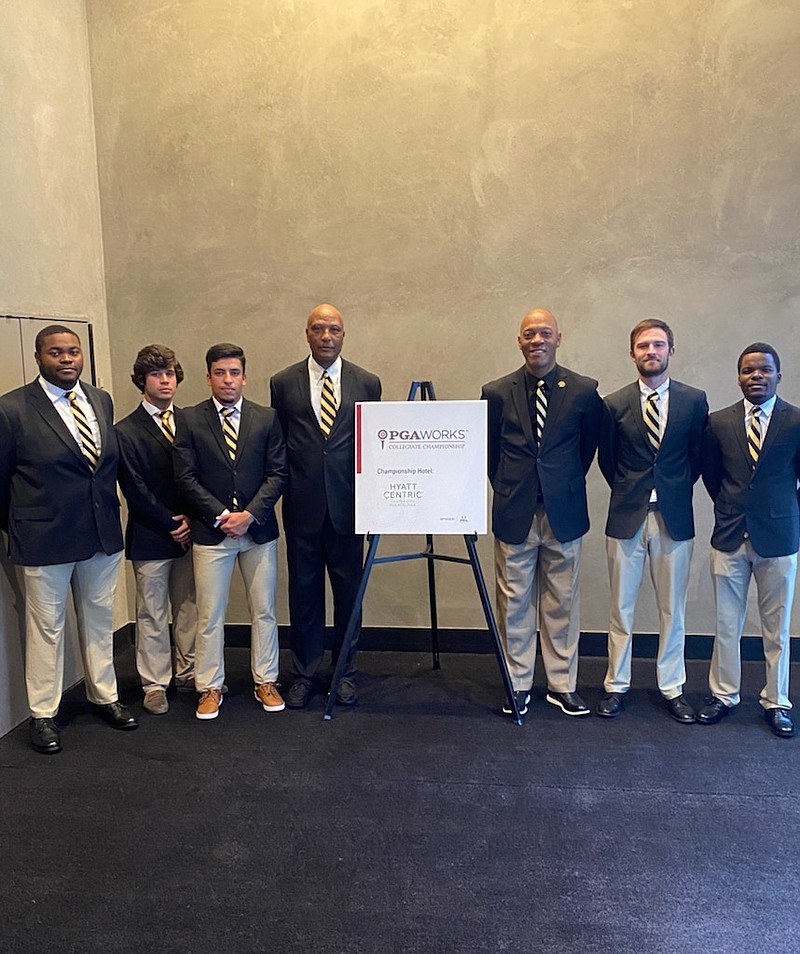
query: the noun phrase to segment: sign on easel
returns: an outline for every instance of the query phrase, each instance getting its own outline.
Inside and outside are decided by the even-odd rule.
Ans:
[[[355,483],[356,533],[378,534],[486,534],[487,527],[487,403],[479,401],[420,401],[356,403],[356,472]]]

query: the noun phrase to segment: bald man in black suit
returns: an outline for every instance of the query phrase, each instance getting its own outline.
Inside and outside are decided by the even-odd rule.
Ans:
[[[589,528],[585,477],[597,449],[602,407],[596,381],[558,365],[555,357],[562,338],[556,319],[547,309],[534,308],[523,317],[517,341],[525,361],[523,367],[483,387],[481,398],[488,401],[489,475],[493,490],[492,528],[494,532],[498,622],[520,715],[524,715],[530,702],[537,643],[537,631],[541,631],[541,650],[547,678],[547,700],[567,715],[582,717],[591,713],[576,690],[579,636],[579,581],[582,538]]]
[[[363,537],[354,532],[354,403],[381,399],[380,378],[340,357],[346,331],[340,311],[330,304],[320,304],[309,314],[305,332],[311,355],[275,375],[270,382],[271,403],[277,412],[286,437],[289,479],[283,502],[283,517],[287,540],[292,654],[296,677],[287,698],[289,708],[306,707],[317,686],[319,669],[324,653],[325,617],[325,574],[327,570],[333,592],[334,610],[334,660],[342,642],[358,588],[363,559]],[[343,705],[356,705],[355,661],[356,639],[337,693],[337,701]]]

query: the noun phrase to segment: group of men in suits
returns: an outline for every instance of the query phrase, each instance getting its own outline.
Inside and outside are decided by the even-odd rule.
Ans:
[[[150,344],[138,353],[131,378],[143,396],[139,407],[114,427],[112,401],[106,393],[80,381],[84,361],[80,341],[71,329],[53,324],[38,333],[34,352],[40,374],[35,381],[0,398],[0,525],[8,534],[11,560],[23,568],[26,602],[26,682],[31,713],[30,742],[39,753],[59,753],[62,735],[55,719],[62,695],[65,626],[70,589],[74,597],[87,694],[99,714],[117,729],[137,729],[138,721],[119,701],[113,662],[113,604],[123,545],[116,488],[117,479],[129,506],[124,546],[136,579],[136,661],[147,711],[157,716],[168,711],[167,689],[173,682],[198,692],[197,719],[210,720],[218,716],[224,693],[224,623],[232,571],[239,564],[251,614],[251,669],[256,700],[267,713],[306,706],[321,683],[325,628],[325,572],[332,582],[336,641],[340,645],[355,599],[363,556],[363,540],[354,531],[354,409],[357,402],[381,399],[380,379],[340,357],[345,335],[343,316],[330,304],[314,308],[305,327],[310,356],[275,376],[271,384],[272,408],[245,399],[246,357],[240,346],[224,342],[211,347],[205,356],[210,399],[181,411],[173,401],[184,372],[171,348]],[[274,610],[279,530],[274,508],[282,495],[289,562],[292,653],[296,678],[284,701],[278,686],[278,636]],[[336,701],[348,707],[356,704],[354,643]]]
[[[63,687],[64,632],[69,591],[73,591],[88,698],[100,716],[117,729],[136,729],[138,721],[119,701],[113,663],[112,609],[123,544],[116,487],[117,478],[129,506],[124,548],[136,578],[136,659],[147,712],[167,713],[170,683],[198,692],[197,719],[214,720],[224,699],[224,623],[232,572],[239,564],[251,614],[251,668],[255,698],[265,712],[305,707],[322,685],[325,629],[325,575],[330,579],[334,603],[334,664],[357,596],[364,542],[354,531],[354,411],[356,402],[381,400],[380,379],[341,358],[345,325],[339,310],[325,303],[312,310],[305,327],[310,356],[271,378],[269,409],[245,399],[246,355],[235,343],[214,344],[205,355],[210,399],[182,411],[173,402],[184,373],[172,349],[150,344],[138,353],[131,378],[143,396],[139,407],[115,427],[108,394],[81,381],[83,354],[75,332],[57,324],[41,330],[36,340],[37,380],[0,398],[0,525],[8,534],[11,560],[22,567],[26,598],[26,682],[31,713],[30,740],[37,752],[52,753],[62,749],[56,717]],[[585,477],[596,453],[611,491],[606,533],[611,599],[605,693],[596,714],[609,719],[620,715],[630,683],[634,609],[648,558],[660,616],[657,680],[668,713],[681,724],[719,722],[739,701],[741,639],[751,575],[755,577],[768,673],[760,701],[772,732],[783,738],[794,734],[789,697],[789,625],[800,537],[800,410],[776,397],[781,362],[773,346],[758,341],[743,350],[737,369],[744,400],[709,417],[705,393],[669,378],[674,334],[660,318],[644,319],[630,332],[630,351],[638,380],[602,400],[595,381],[557,364],[560,329],[552,313],[537,307],[523,317],[517,340],[525,363],[516,371],[483,387],[489,422],[488,470],[493,493],[497,616],[520,716],[529,709],[539,633],[549,702],[570,717],[591,713],[577,691],[581,543],[589,527]],[[684,695],[684,619],[694,532],[692,489],[701,474],[715,505],[711,568],[718,620],[706,704],[696,712]],[[287,544],[293,681],[285,700],[279,690],[275,602],[278,526],[274,509],[281,496]],[[356,704],[354,640],[336,696],[341,705]]]
[[[585,476],[599,446],[599,466],[612,491],[605,531],[611,598],[608,631],[608,665],[597,715],[611,719],[621,714],[630,684],[634,610],[648,559],[660,618],[656,678],[668,713],[681,724],[719,722],[740,700],[740,647],[751,575],[756,583],[768,677],[759,699],[772,733],[784,739],[795,734],[789,697],[790,621],[800,535],[800,410],[776,397],[781,362],[773,346],[759,341],[743,349],[737,371],[744,400],[709,416],[705,393],[669,378],[669,361],[674,353],[673,331],[659,318],[640,321],[630,334],[630,352],[638,380],[601,400],[595,381],[556,364],[561,335],[555,316],[537,307],[523,317],[518,336],[524,367],[482,388],[489,407],[489,476],[493,489],[497,615],[519,715],[525,715],[531,702],[538,634],[547,683],[546,700],[569,716],[589,716],[590,710],[576,690],[579,625],[579,575],[582,537],[589,528]],[[696,712],[685,696],[685,612],[694,535],[693,486],[701,475],[714,504],[711,569],[718,624],[709,675],[710,699]]]

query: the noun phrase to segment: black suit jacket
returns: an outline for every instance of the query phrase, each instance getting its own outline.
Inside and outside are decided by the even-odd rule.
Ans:
[[[0,397],[0,526],[9,533],[9,555],[15,564],[32,566],[74,562],[88,559],[99,551],[112,555],[123,548],[116,486],[118,447],[113,425],[113,403],[107,393],[81,381],[81,386],[97,417],[102,447],[97,469],[94,473],[75,440],[37,380]]]
[[[182,427],[178,430],[173,448],[173,461],[180,492],[187,503],[188,514],[192,519],[192,539],[202,545],[215,545],[223,540],[225,533],[213,524],[224,510],[233,510],[235,497],[241,510],[247,510],[255,519],[249,530],[252,539],[259,544],[275,540],[279,534],[274,508],[286,484],[286,453],[281,427],[273,410],[243,399],[235,460],[231,461],[224,439],[218,412],[211,399],[183,411]]]
[[[715,524],[710,544],[715,548],[727,552],[735,551],[748,537],[758,555],[766,558],[789,555],[797,552],[800,539],[800,508],[798,504],[798,480],[800,476],[800,409],[777,397],[756,468],[752,468],[746,442],[744,401],[710,414],[703,442],[702,459],[702,478],[714,503]]]
[[[270,382],[271,402],[277,413],[286,436],[289,478],[283,504],[284,525],[288,533],[310,535],[319,531],[327,513],[336,532],[343,535],[354,533],[354,407],[356,402],[379,401],[382,393],[379,377],[349,362],[342,359],[340,405],[330,434],[326,439],[321,430],[311,402],[308,365],[307,358],[273,376]]]
[[[186,550],[169,535],[179,526],[171,517],[186,512],[186,503],[181,499],[173,468],[172,445],[150,413],[140,404],[131,414],[116,424],[116,428],[120,451],[119,483],[128,505],[128,517],[125,534],[126,557],[131,560],[161,560],[179,558]],[[181,409],[174,408],[174,420],[176,433],[184,427]]]
[[[575,540],[585,534],[589,527],[585,477],[597,449],[602,409],[596,381],[556,365],[555,385],[548,399],[548,408],[541,449],[537,448],[531,421],[524,367],[483,387],[481,397],[489,402],[489,476],[493,490],[492,527],[494,535],[506,543],[517,544],[524,541],[531,526],[539,493],[554,534],[560,542]]]
[[[703,434],[708,414],[705,392],[670,379],[667,425],[657,454],[649,442],[641,408],[640,388],[637,381],[606,397],[598,456],[599,467],[612,490],[605,532],[608,536],[619,539],[630,539],[635,535],[645,518],[652,489],[656,489],[659,506],[667,531],[673,540],[686,540],[694,537],[693,486],[700,474],[700,458]]]

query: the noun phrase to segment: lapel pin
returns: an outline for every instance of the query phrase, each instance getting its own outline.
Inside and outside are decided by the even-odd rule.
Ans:
[[[560,380],[558,383],[558,387],[560,388],[564,388],[566,385],[565,381],[564,380]]]

